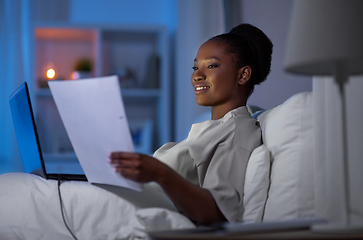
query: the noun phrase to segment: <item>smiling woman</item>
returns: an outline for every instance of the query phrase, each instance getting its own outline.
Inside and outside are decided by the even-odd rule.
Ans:
[[[178,209],[182,213],[195,222],[202,224],[209,224],[222,221],[239,222],[243,221],[243,202],[244,180],[247,163],[253,150],[261,144],[261,132],[255,120],[251,118],[246,106],[246,101],[253,91],[254,85],[263,82],[270,71],[272,48],[272,43],[262,31],[250,24],[241,24],[226,34],[219,35],[205,42],[199,49],[195,59],[191,79],[198,105],[212,106],[212,119],[202,123],[194,124],[185,140],[179,143],[167,143],[154,153],[153,157],[135,153],[114,152],[109,156],[116,172],[129,179],[139,182],[154,182],[158,183]]]

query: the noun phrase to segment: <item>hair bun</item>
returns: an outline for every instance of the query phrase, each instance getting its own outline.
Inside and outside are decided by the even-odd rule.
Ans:
[[[269,73],[270,73],[273,48],[273,45],[269,38],[258,28],[250,24],[240,24],[232,29],[229,33],[238,35],[244,39],[248,42],[253,52],[256,59],[258,65],[258,69],[259,73],[257,78],[255,84],[258,84],[264,81]]]

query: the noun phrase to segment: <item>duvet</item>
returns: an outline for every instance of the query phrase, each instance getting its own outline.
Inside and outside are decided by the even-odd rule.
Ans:
[[[79,239],[148,239],[147,231],[152,231],[182,229],[187,228],[194,228],[195,226],[189,219],[177,212],[168,198],[163,195],[162,190],[152,185],[147,186],[142,193],[110,186],[96,185],[86,182],[71,181],[62,183],[59,188],[61,193],[63,212],[62,216],[58,187],[58,181],[44,179],[35,175],[20,173],[9,173],[0,176],[0,239],[60,239],[73,239],[64,222],[65,220],[72,233]]]

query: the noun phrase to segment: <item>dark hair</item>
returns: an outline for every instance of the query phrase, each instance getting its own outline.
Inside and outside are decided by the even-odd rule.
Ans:
[[[271,63],[272,57],[273,45],[269,38],[258,28],[252,25],[248,24],[240,24],[232,29],[229,33],[218,35],[209,40],[216,40],[221,41],[226,44],[226,51],[231,54],[234,61],[236,65],[236,68],[240,68],[244,66],[250,66],[252,70],[251,77],[249,81],[251,85],[251,93],[253,90],[254,85],[259,84],[265,80],[271,69]]]

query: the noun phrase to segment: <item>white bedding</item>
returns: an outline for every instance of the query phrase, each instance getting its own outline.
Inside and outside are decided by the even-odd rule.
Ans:
[[[62,182],[61,191],[66,221],[78,239],[147,239],[147,231],[169,230],[195,227],[191,221],[168,206],[168,200],[163,199],[162,194],[156,194],[160,199],[146,196],[141,197],[143,193],[135,193],[134,198],[144,199],[136,204],[119,196],[124,194],[129,195],[131,191],[111,193],[119,188],[110,188],[106,190],[86,182]],[[0,174],[0,239],[72,239],[63,222],[60,207],[57,185],[57,181],[44,179],[34,175],[19,173]],[[154,193],[159,190],[149,190],[145,192]],[[145,199],[148,204],[142,205]],[[162,208],[163,204],[170,209]]]

